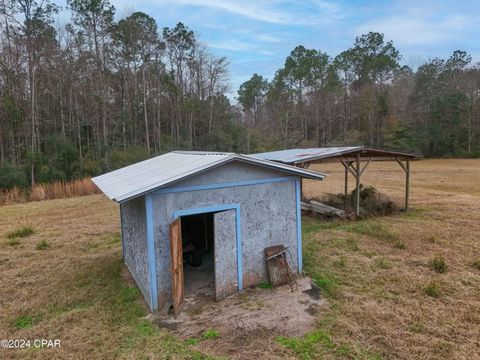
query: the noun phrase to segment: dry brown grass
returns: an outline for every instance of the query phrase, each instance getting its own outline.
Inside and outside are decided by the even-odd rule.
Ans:
[[[480,359],[480,270],[473,266],[480,258],[480,160],[425,160],[413,163],[411,206],[413,210],[409,213],[351,223],[323,223],[311,218],[304,218],[304,251],[305,269],[320,285],[332,306],[318,315],[318,331],[300,340],[281,340],[287,347],[280,345],[274,333],[262,334],[239,334],[237,338],[218,337],[190,345],[169,336],[167,332],[154,329],[142,321],[145,308],[138,293],[122,269],[117,206],[101,195],[0,206],[0,272],[3,276],[0,291],[0,338],[61,338],[63,348],[54,350],[18,351],[0,349],[0,358],[70,358],[83,359],[138,358],[165,359],[169,358],[198,359],[206,358],[198,352],[242,359],[267,359],[293,357],[308,359],[354,358],[367,359]],[[365,174],[365,184],[373,185],[400,203],[403,198],[403,171],[393,163],[370,164]],[[318,168],[331,174],[323,183],[307,182],[303,188],[308,195],[324,192],[341,192],[343,187],[343,170],[340,165],[329,164]],[[6,234],[26,225],[36,230],[31,236],[23,238],[14,246],[7,244]],[[429,267],[430,260],[443,257],[448,266],[448,272],[438,274]],[[48,249],[37,250],[36,246],[42,239],[48,242]],[[437,297],[426,294],[434,283]],[[18,328],[26,322],[30,324],[28,328]]]
[[[97,194],[101,192],[92,181],[90,178],[85,178],[69,181],[61,181],[45,184],[37,184],[25,191],[18,188],[14,188],[6,190],[0,190],[0,204],[9,204],[33,201],[39,201],[53,199],[59,199]]]
[[[174,338],[165,331],[158,331],[145,319],[146,309],[139,292],[122,265],[118,207],[102,195],[80,197],[10,205],[0,207],[0,272],[1,276],[0,297],[0,339],[61,339],[61,349],[32,349],[16,350],[0,348],[0,359],[126,359],[149,358],[164,359],[168,358],[191,359],[196,356],[201,359],[195,350],[187,348],[183,342]],[[8,245],[7,234],[27,225],[34,229],[34,233],[28,237],[21,238],[15,246]],[[48,248],[38,249],[38,244],[44,240],[48,242]]]
[[[332,312],[334,318],[327,327],[337,342],[347,344],[353,349],[362,348],[386,358],[415,359],[467,359],[480,358],[480,271],[476,271],[471,265],[480,254],[480,160],[426,160],[412,163],[411,212],[389,217],[315,230],[318,225],[314,220],[305,219],[307,231],[310,225],[313,230],[305,238],[307,268],[338,283],[338,294],[332,301],[336,307]],[[404,190],[404,174],[397,164],[390,163],[370,164],[363,181],[390,195],[401,204]],[[308,195],[319,191],[342,192],[343,169],[336,164],[316,167],[332,175],[323,184],[308,182],[304,188]],[[437,273],[428,266],[432,258],[444,258],[448,266],[448,273]],[[425,289],[433,283],[437,285],[438,297],[426,296]],[[353,235],[359,247],[353,251],[345,244]],[[338,270],[333,262],[340,257],[346,258],[344,267]],[[372,232],[357,230],[372,224],[378,225]],[[389,240],[379,229],[387,230],[395,236]],[[378,266],[379,259],[387,259],[389,267]],[[395,246],[397,240],[404,244],[404,250]]]

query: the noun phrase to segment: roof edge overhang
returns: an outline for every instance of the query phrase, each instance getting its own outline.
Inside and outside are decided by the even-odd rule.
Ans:
[[[162,184],[151,184],[140,189],[114,197],[110,197],[104,192],[110,199],[115,201],[118,203],[122,203],[144,195],[161,188],[166,188],[177,182],[188,179],[213,169],[231,162],[238,161],[246,163],[265,167],[284,172],[303,178],[322,181],[327,175],[319,172],[300,168],[298,167],[269,160],[261,159],[250,156],[231,153],[222,153],[230,155],[225,158],[218,160],[198,169],[193,173],[185,175],[186,174],[181,174]],[[92,178],[92,181],[103,191],[97,183],[95,179],[101,176]],[[188,151],[173,151],[176,153],[188,153]]]
[[[196,173],[187,175],[183,174],[173,177],[166,182],[161,184],[151,184],[135,191],[130,192],[114,197],[109,197],[110,199],[120,203],[127,201],[146,194],[157,189],[166,187],[175,182],[186,179],[209,170],[216,167],[228,162],[229,157],[221,159],[204,166],[198,168]],[[95,178],[92,178],[92,181],[98,186],[95,182]],[[181,151],[172,151],[176,153],[181,153]]]

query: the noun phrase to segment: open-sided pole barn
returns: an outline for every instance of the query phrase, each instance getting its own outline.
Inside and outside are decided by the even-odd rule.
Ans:
[[[217,300],[244,288],[268,280],[268,276],[264,253],[266,247],[281,245],[288,248],[291,256],[290,265],[293,271],[300,273],[302,269],[301,217],[300,204],[300,183],[302,178],[322,180],[324,175],[314,171],[248,156],[229,153],[189,152],[172,152],[93,178],[94,183],[111,199],[120,203],[123,253],[125,263],[142,292],[152,312],[173,307],[174,315],[181,310],[185,295],[202,287],[212,286],[212,297]]]
[[[356,184],[356,188],[355,211],[356,215],[360,215],[360,191],[361,177],[364,172],[371,161],[396,161],[405,172],[405,196],[404,209],[408,211],[409,205],[410,177],[410,160],[417,159],[422,156],[416,154],[403,152],[369,148],[364,146],[357,146],[353,147],[338,147],[320,148],[292,149],[269,152],[254,154],[253,156],[264,159],[295,166],[306,169],[312,164],[331,162],[339,162],[345,167],[345,180],[344,191],[347,196],[348,190],[349,173],[354,177]]]

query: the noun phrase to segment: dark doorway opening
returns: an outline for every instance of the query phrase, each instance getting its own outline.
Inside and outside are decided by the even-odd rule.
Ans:
[[[200,292],[205,295],[215,297],[215,271],[214,248],[214,218],[213,213],[205,213],[201,214],[190,215],[181,217],[181,226],[183,254],[184,281],[185,297]]]

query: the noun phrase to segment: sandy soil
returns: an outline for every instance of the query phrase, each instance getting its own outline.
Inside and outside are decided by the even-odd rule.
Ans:
[[[208,329],[215,329],[225,338],[231,336],[233,338],[243,334],[265,331],[271,335],[300,336],[315,328],[316,315],[327,302],[320,296],[319,288],[312,286],[311,278],[303,277],[297,280],[298,290],[292,292],[287,284],[273,289],[250,288],[230,296],[218,302],[213,301],[210,292],[204,293],[200,291],[196,294],[186,298],[183,310],[177,319],[154,314],[149,316],[150,320],[161,327],[173,328],[175,334],[182,338],[197,337],[204,331]]]

